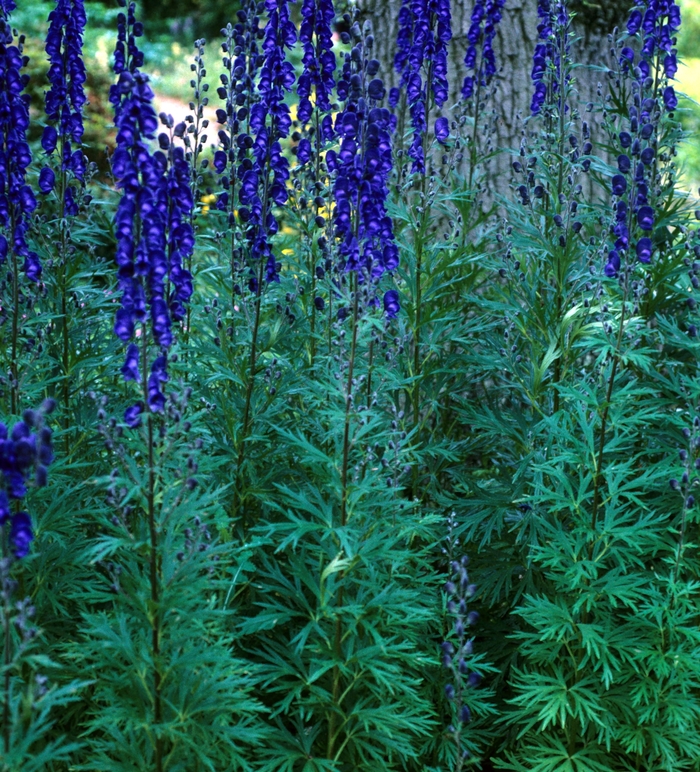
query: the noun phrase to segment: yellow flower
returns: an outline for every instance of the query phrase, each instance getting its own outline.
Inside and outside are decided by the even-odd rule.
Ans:
[[[201,197],[200,202],[202,203],[201,214],[206,215],[210,210],[210,206],[216,202],[217,196],[213,194],[207,194]]]

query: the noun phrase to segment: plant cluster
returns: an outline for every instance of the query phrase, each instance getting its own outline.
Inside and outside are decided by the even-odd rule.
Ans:
[[[101,175],[84,144],[87,80],[82,47],[90,21],[83,0],[52,0],[46,27],[47,89],[42,103],[33,98],[24,39],[12,26],[13,0],[0,0],[0,418],[0,772],[35,770],[334,772],[459,772],[470,766],[526,772],[700,771],[698,493],[700,458],[699,348],[700,214],[678,184],[678,6],[671,0],[645,0],[631,7],[627,27],[612,31],[599,103],[578,103],[570,11],[565,0],[539,0],[530,114],[511,156],[511,195],[496,199],[488,188],[499,71],[497,38],[506,0],[474,0],[467,35],[451,30],[451,0],[403,0],[394,60],[399,86],[386,92],[372,28],[334,0],[245,0],[220,35],[220,57],[200,38],[193,47],[190,114],[181,122],[158,110],[143,51],[144,28],[133,1],[119,0],[110,93],[115,136],[107,175]],[[460,101],[449,107],[448,50],[456,44],[465,55]]]

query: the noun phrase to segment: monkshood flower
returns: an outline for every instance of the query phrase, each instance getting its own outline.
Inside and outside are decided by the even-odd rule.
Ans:
[[[431,107],[431,97],[437,107],[443,107],[448,97],[447,45],[452,38],[450,0],[404,0],[399,17],[399,28],[395,66],[401,77],[402,87],[406,88],[406,98],[409,108],[414,136],[408,152],[413,161],[412,172],[425,173],[424,140],[428,127],[428,117]]]
[[[257,0],[247,0],[237,14],[237,23],[222,30],[225,39],[222,44],[224,73],[220,75],[221,85],[217,91],[219,97],[226,105],[216,110],[217,122],[222,126],[218,134],[221,146],[214,155],[214,168],[221,177],[223,192],[217,200],[217,209],[229,212],[229,226],[234,223],[236,176],[236,162],[244,158],[252,145],[252,139],[239,138],[242,128],[248,129],[251,107],[257,97],[256,90],[257,73],[262,63],[260,43],[266,31],[260,27],[259,9],[263,6]]]
[[[398,252],[394,239],[392,220],[387,213],[388,182],[392,169],[391,128],[391,115],[387,109],[378,106],[378,102],[385,97],[385,89],[381,80],[367,73],[375,71],[373,61],[365,55],[372,36],[367,36],[364,42],[358,42],[346,57],[341,78],[338,84],[338,95],[344,102],[343,108],[337,115],[335,126],[340,145],[338,150],[329,150],[326,158],[329,171],[333,177],[333,192],[336,204],[333,219],[341,270],[357,272],[359,283],[377,283],[384,273],[394,271],[398,265]],[[387,315],[396,315],[399,296],[392,296],[386,308]]]
[[[459,756],[464,759],[469,755],[462,745],[462,732],[464,727],[471,719],[471,712],[467,702],[467,693],[469,688],[478,686],[482,679],[480,674],[471,670],[468,662],[473,652],[473,644],[468,631],[478,620],[479,616],[477,612],[468,610],[468,600],[473,597],[476,589],[475,585],[470,583],[467,567],[469,561],[467,555],[458,560],[450,559],[449,578],[444,587],[444,591],[447,599],[447,611],[452,621],[452,628],[448,637],[441,645],[443,667],[449,672],[449,680],[445,687],[445,694],[450,704],[453,722],[448,729],[457,747]],[[455,536],[456,521],[453,513],[448,520],[447,553],[450,557],[460,542]]]
[[[18,506],[13,506],[12,502],[19,502],[27,493],[27,485],[32,482],[39,487],[47,485],[47,467],[53,462],[52,431],[44,425],[44,417],[54,410],[55,403],[51,400],[47,400],[38,411],[26,410],[23,414],[22,419],[9,430],[5,423],[0,422],[0,472],[2,472],[2,483],[0,487],[0,537],[4,537],[2,533],[9,525],[9,539],[15,558],[19,559],[27,555],[33,536],[31,520],[27,512],[20,511]]]
[[[395,290],[389,290],[384,294],[383,303],[385,315],[388,319],[396,318],[400,310],[399,293]]]
[[[404,86],[408,77],[408,60],[413,38],[414,19],[411,7],[411,0],[402,0],[398,18],[398,29],[394,62],[395,69],[401,76],[401,82]],[[392,90],[392,102],[391,106],[395,107],[398,102],[399,89]]]
[[[493,43],[498,25],[502,18],[502,12],[505,5],[505,0],[476,0],[472,14],[470,26],[467,35],[469,45],[464,60],[468,73],[464,80],[462,88],[462,96],[466,99],[472,98],[477,87],[486,88],[497,71],[497,66],[493,47]]]
[[[16,4],[15,0],[0,0],[0,14],[6,19],[12,11],[16,10]]]
[[[303,46],[302,71],[297,84],[297,93],[300,99],[297,114],[299,120],[303,125],[310,120],[312,113],[312,105],[310,97],[314,94],[316,107],[322,114],[331,111],[331,99],[335,85],[334,73],[336,68],[336,57],[333,50],[332,27],[335,17],[334,0],[303,0],[301,11],[302,20],[299,33],[299,39]]]
[[[12,253],[23,260],[23,270],[29,280],[38,281],[41,274],[41,266],[37,254],[29,248],[26,238],[29,227],[29,218],[37,206],[35,195],[26,181],[26,175],[33,157],[26,137],[29,126],[29,96],[25,91],[30,77],[23,71],[29,61],[22,50],[24,40],[21,36],[15,45],[11,24],[4,19],[0,19],[0,171],[0,230],[0,266],[7,260],[8,254]],[[13,4],[6,4],[7,13]]]
[[[621,151],[617,158],[617,173],[613,175],[611,182],[615,220],[611,228],[614,243],[604,268],[607,277],[618,276],[625,254],[633,253],[639,262],[650,263],[654,248],[651,236],[655,223],[655,213],[651,194],[654,184],[659,128],[663,111],[672,112],[677,106],[677,97],[666,79],[674,77],[677,69],[676,56],[673,40],[681,21],[679,7],[671,0],[650,0],[632,10],[627,25],[628,41],[619,54],[618,83],[622,78],[629,80],[632,99],[625,125],[620,126],[615,138]],[[636,38],[639,44],[633,47]]]
[[[674,46],[674,39],[681,25],[681,8],[672,0],[648,0],[635,7],[630,15],[627,25],[628,36],[641,38],[642,42],[640,57],[642,61],[648,63],[653,71],[662,70],[665,78],[674,79],[677,71],[677,50]],[[674,110],[677,104],[674,87],[667,85],[663,91],[664,104],[667,110]],[[629,47],[626,52],[633,51]]]
[[[48,121],[42,137],[42,146],[47,156],[51,156],[59,146],[61,170],[72,174],[75,179],[82,181],[86,170],[85,157],[80,148],[84,131],[82,111],[86,101],[84,86],[86,79],[86,71],[82,56],[83,33],[86,25],[86,17],[83,0],[56,0],[56,5],[49,15],[49,28],[46,41],[46,51],[50,64],[48,79],[51,85],[45,96],[45,110]],[[43,193],[51,192],[55,183],[55,175],[50,166],[45,166],[40,173],[40,188]],[[78,214],[72,190],[67,187],[63,192],[65,212],[70,215]]]
[[[568,31],[570,22],[565,2],[548,0],[538,0],[538,43],[535,48],[531,77],[534,85],[534,91],[531,103],[531,113],[535,115],[540,113],[546,101],[551,100],[563,93],[562,74],[565,59],[568,55]]]
[[[110,91],[110,99],[115,109],[116,147],[112,160],[112,170],[117,186],[123,192],[115,216],[116,258],[122,307],[117,311],[114,329],[116,335],[125,342],[131,341],[140,325],[140,334],[146,337],[149,326],[154,341],[163,351],[173,343],[172,322],[182,320],[192,291],[192,278],[184,266],[194,246],[194,234],[191,223],[193,200],[191,189],[191,170],[183,149],[174,145],[173,138],[184,133],[184,127],[173,128],[173,120],[163,114],[160,119],[170,133],[160,133],[158,140],[161,149],[152,153],[148,141],[155,137],[159,123],[152,106],[153,93],[145,75],[139,71],[143,58],[135,42],[144,29],[135,19],[135,6],[130,2],[127,14],[119,13],[115,69],[120,78]],[[154,360],[147,386],[149,411],[162,412],[165,401],[160,386],[167,379],[165,355]],[[140,381],[139,349],[132,345],[128,350],[123,372],[125,379]],[[141,411],[130,408],[124,417],[129,426],[139,425]]]
[[[265,7],[268,14],[262,46],[262,63],[257,87],[258,100],[251,108],[249,132],[239,135],[236,141],[240,147],[252,148],[252,157],[243,157],[238,166],[237,175],[240,182],[239,195],[239,218],[244,228],[250,256],[258,266],[258,271],[252,271],[248,288],[255,294],[261,293],[263,279],[269,283],[279,280],[280,265],[275,259],[269,239],[278,231],[278,224],[272,209],[287,202],[287,182],[290,176],[288,162],[282,152],[280,140],[288,136],[291,125],[290,110],[284,99],[294,86],[295,78],[293,65],[286,59],[286,52],[296,44],[296,29],[290,17],[289,0],[266,0]]]

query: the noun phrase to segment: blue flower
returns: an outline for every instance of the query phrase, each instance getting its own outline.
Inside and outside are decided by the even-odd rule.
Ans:
[[[620,256],[618,250],[611,250],[608,255],[608,261],[605,266],[604,271],[607,277],[616,277],[621,265]]]
[[[664,104],[667,110],[672,111],[677,107],[678,103],[678,99],[676,95],[673,87],[669,85],[664,89],[663,94],[663,98]]]
[[[29,95],[25,92],[30,77],[23,71],[29,61],[23,54],[21,47],[15,44],[10,24],[4,19],[0,19],[0,170],[0,228],[6,232],[5,240],[10,251],[23,260],[22,269],[29,280],[38,281],[41,275],[41,267],[37,253],[29,249],[26,238],[29,227],[29,216],[36,210],[37,203],[33,192],[26,182],[26,175],[33,157],[26,137],[29,126]],[[15,3],[4,4],[5,16]],[[4,262],[8,253],[3,250],[0,254],[0,262]]]
[[[43,167],[39,176],[39,187],[42,193],[46,194],[52,191],[55,185],[56,178],[53,170],[49,167]]]
[[[623,175],[619,174],[612,177],[612,191],[614,195],[618,196],[622,196],[625,192],[627,188],[627,180]]]
[[[10,433],[5,423],[0,423],[0,472],[2,472],[2,487],[0,487],[0,530],[9,522],[10,526],[9,541],[12,546],[15,557],[19,559],[27,555],[33,536],[30,517],[26,512],[11,513],[9,499],[20,499],[26,495],[28,482],[33,478],[36,485],[41,487],[47,483],[47,467],[53,462],[52,431],[44,425],[44,416],[53,410],[53,402],[47,401],[39,411],[27,410],[23,413],[22,419],[15,424]]]
[[[114,107],[117,132],[117,146],[112,159],[112,171],[122,195],[115,215],[116,259],[122,307],[116,313],[114,332],[124,342],[130,341],[139,323],[144,335],[149,321],[154,342],[164,349],[173,342],[172,323],[182,319],[193,290],[191,275],[184,267],[194,248],[194,232],[190,221],[194,205],[191,187],[191,170],[183,149],[174,143],[175,132],[172,118],[161,114],[161,121],[170,134],[162,133],[159,143],[162,149],[152,152],[149,140],[154,138],[159,124],[152,105],[153,94],[146,76],[138,70],[143,57],[134,42],[142,32],[131,2],[126,13],[118,15],[118,40],[115,55],[115,70],[120,76],[109,92]],[[126,380],[139,380],[138,351],[131,345],[122,372]],[[148,399],[151,410],[162,409],[161,399]],[[139,416],[132,412],[126,420],[130,426]]]
[[[311,117],[312,109],[310,97],[314,92],[316,108],[323,113],[330,111],[332,94],[335,85],[334,72],[336,68],[336,58],[333,50],[332,27],[335,17],[334,0],[303,0],[301,11],[302,20],[298,36],[303,48],[302,66],[303,70],[297,85],[297,93],[300,99],[297,116],[301,123],[307,123]]]
[[[127,350],[126,360],[121,369],[125,381],[131,380],[137,382],[141,380],[139,368],[139,347],[135,344],[130,344]]]
[[[652,240],[648,237],[642,237],[637,243],[636,248],[636,252],[638,260],[643,263],[650,263],[653,250],[653,245]]]
[[[273,208],[285,204],[288,198],[287,185],[290,175],[288,162],[282,151],[280,141],[288,136],[291,125],[289,108],[285,100],[295,83],[294,67],[287,59],[286,52],[296,43],[296,29],[290,15],[289,0],[266,0],[267,21],[263,33],[256,95],[257,101],[251,106],[248,130],[234,138],[239,151],[231,157],[238,163],[235,172],[238,189],[238,215],[248,247],[248,255],[256,268],[251,267],[251,274],[248,285],[255,294],[262,292],[263,285],[259,278],[269,282],[279,281],[280,264],[273,256],[270,238],[280,229]],[[224,145],[230,140],[222,137]]]
[[[449,138],[450,132],[448,119],[444,117],[440,117],[436,119],[435,126],[435,135],[437,140],[442,144],[446,143]]]
[[[568,55],[569,18],[566,4],[560,0],[538,0],[537,10],[539,21],[537,29],[539,41],[535,48],[531,76],[534,86],[534,91],[531,103],[531,113],[535,115],[541,112],[548,98],[561,97],[565,84],[562,83],[564,61]],[[559,105],[558,110],[566,110],[565,105]]]
[[[49,25],[45,48],[50,64],[48,75],[50,88],[45,95],[45,111],[49,124],[45,127],[41,146],[50,157],[60,141],[61,170],[71,172],[76,179],[82,181],[85,173],[84,156],[80,147],[84,131],[82,110],[86,102],[84,87],[86,79],[86,71],[82,56],[83,33],[86,25],[86,17],[83,0],[56,0],[56,5],[49,15]],[[65,202],[72,210],[73,193],[67,189],[62,193],[66,198]],[[42,192],[48,192],[53,186],[46,191],[42,186]],[[73,144],[79,146],[73,150]]]
[[[626,198],[615,203],[615,223],[612,228],[614,248],[609,255],[605,270],[607,275],[616,277],[621,265],[619,250],[628,250],[631,243],[635,244],[636,258],[643,263],[649,263],[653,253],[653,241],[646,235],[638,236],[638,231],[645,233],[653,230],[655,221],[654,202],[649,200],[653,185],[652,174],[656,151],[660,112],[657,108],[661,102],[667,111],[673,111],[679,103],[674,89],[664,78],[673,78],[678,70],[674,36],[680,24],[680,11],[674,0],[645,0],[630,13],[627,25],[627,34],[641,43],[637,65],[633,68],[636,57],[633,47],[634,39],[623,48],[620,57],[620,69],[623,77],[637,81],[632,84],[633,103],[628,108],[629,131],[621,131],[617,137],[624,152],[618,156],[617,163],[620,174],[613,175],[611,189],[614,196]],[[652,72],[659,73],[663,62],[663,77],[652,77]],[[632,172],[630,182],[625,178]]]
[[[468,560],[466,555],[459,560],[450,559],[449,569],[449,578],[444,587],[448,615],[452,620],[451,640],[444,641],[441,645],[443,667],[448,671],[450,679],[445,687],[445,696],[451,703],[449,710],[453,718],[453,722],[449,729],[461,753],[461,740],[460,730],[455,727],[456,723],[465,724],[471,720],[471,712],[466,702],[468,690],[477,687],[483,679],[479,673],[470,671],[468,659],[473,652],[472,641],[468,635],[468,628],[477,622],[479,614],[474,611],[468,611],[468,602],[474,595],[476,588],[470,581],[467,570]],[[456,523],[452,515],[448,521],[448,555],[452,556],[458,542],[454,535]]]
[[[476,0],[472,13],[470,27],[467,34],[468,46],[464,61],[468,71],[462,86],[462,97],[468,100],[472,97],[477,86],[483,88],[488,86],[497,71],[497,66],[493,47],[493,43],[498,26],[502,18],[502,11],[505,5],[505,0]]]
[[[646,205],[639,208],[637,213],[637,217],[639,225],[642,230],[649,231],[653,229],[654,219],[654,211],[651,206]]]
[[[333,222],[341,270],[357,272],[359,284],[377,284],[385,272],[390,272],[398,268],[398,250],[395,243],[392,222],[387,212],[388,184],[393,166],[391,139],[392,117],[388,109],[379,107],[367,91],[368,83],[366,73],[371,61],[365,53],[367,41],[358,41],[351,53],[346,55],[337,90],[345,96],[344,103],[336,118],[335,127],[340,147],[328,151],[326,158],[328,169],[333,179],[333,192],[335,203]]]
[[[29,515],[25,512],[19,512],[11,517],[10,540],[13,547],[13,552],[16,558],[20,559],[24,557],[28,554],[31,542],[34,538]]]
[[[392,319],[396,317],[400,310],[399,293],[395,290],[389,290],[384,295],[383,302],[385,314],[388,319]]]
[[[397,52],[394,63],[401,76],[401,85],[405,87],[414,135],[408,153],[413,161],[412,171],[425,173],[425,162],[423,146],[423,137],[428,128],[427,119],[431,94],[436,107],[442,107],[448,99],[449,87],[448,83],[447,46],[452,37],[450,4],[449,0],[404,0],[399,15],[399,29],[397,43]]]
[[[141,425],[142,421],[141,417],[144,411],[144,402],[139,402],[127,408],[124,415],[124,422],[131,428],[136,428]]]

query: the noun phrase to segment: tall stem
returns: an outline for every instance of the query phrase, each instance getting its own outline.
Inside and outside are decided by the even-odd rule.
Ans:
[[[559,138],[558,159],[557,204],[563,191],[564,168],[565,134],[566,90],[566,78],[564,64],[566,54],[567,30],[563,25],[560,29],[558,80],[559,78],[558,100]],[[557,264],[554,277],[556,293],[556,322],[558,331],[563,303],[562,292],[564,280],[562,265]],[[554,388],[553,405],[553,412],[558,413],[560,406],[560,398],[557,386],[561,380],[562,366],[563,346],[562,344],[559,357],[555,360],[553,379]],[[564,249],[568,249],[568,240],[567,245]]]
[[[10,706],[11,688],[10,667],[12,659],[11,654],[11,638],[10,615],[11,610],[10,597],[7,538],[4,527],[0,527],[0,537],[2,544],[3,567],[1,576],[3,597],[3,631],[4,643],[3,662],[4,668],[3,701],[3,742],[5,755],[9,755],[10,747]]]
[[[19,389],[19,378],[17,357],[19,330],[19,285],[18,264],[16,251],[13,246],[11,249],[12,257],[12,281],[13,303],[12,335],[11,348],[11,365],[10,369],[12,382],[11,385],[11,414],[16,415],[18,411]],[[14,218],[12,218],[12,232],[14,232]]]
[[[65,452],[67,458],[70,452],[70,442],[68,431],[71,425],[69,400],[70,396],[69,370],[70,364],[70,345],[67,306],[67,251],[65,197],[67,185],[67,175],[62,162],[60,195],[61,199],[59,228],[60,232],[60,245],[59,278],[61,310],[62,344],[62,381],[65,440]],[[65,155],[62,149],[61,158]],[[65,144],[65,137],[62,142]]]
[[[421,358],[422,293],[423,250],[426,222],[429,215],[427,197],[427,170],[429,141],[428,126],[431,102],[430,98],[433,67],[432,60],[428,68],[426,79],[426,94],[424,112],[425,133],[423,139],[423,157],[426,168],[423,173],[421,181],[421,208],[416,249],[416,281],[413,360],[413,371],[414,383],[412,391],[413,413],[413,424],[414,430],[419,427],[421,400],[420,394],[422,365]],[[413,481],[413,495],[417,496],[418,484],[418,466],[414,464]]]
[[[594,490],[594,494],[591,521],[591,529],[595,531],[600,500],[600,493],[603,474],[603,463],[606,440],[607,422],[620,356],[620,352],[624,328],[629,277],[627,275],[627,267],[625,267],[625,285],[620,322],[613,359],[613,364],[607,390],[601,424]],[[592,541],[588,550],[592,552]]]
[[[147,515],[150,540],[149,570],[150,578],[151,614],[154,692],[154,720],[157,726],[162,723],[162,696],[161,692],[162,680],[160,669],[160,642],[161,632],[160,617],[159,558],[158,531],[156,523],[155,502],[156,471],[155,467],[154,446],[153,415],[148,404],[148,338],[144,327],[143,332],[142,358],[144,398],[147,416],[148,466]],[[162,738],[158,735],[159,727],[156,732],[155,749],[155,772],[163,772],[163,749]]]
[[[258,340],[260,328],[261,306],[265,265],[261,254],[259,260],[255,303],[254,324],[252,334],[248,379],[244,409],[243,426],[236,468],[231,515],[233,520],[242,500],[238,490],[240,484],[242,467],[245,460],[246,450],[246,442],[251,422],[251,408],[256,376],[258,349]],[[269,202],[270,170],[270,153],[271,147],[268,143],[263,194],[262,199],[262,211],[260,228],[266,227]],[[276,135],[276,124],[273,118],[271,125],[270,134],[271,139]],[[244,532],[246,528],[246,520],[245,509],[243,509],[242,525]]]
[[[342,488],[341,511],[341,527],[345,526],[347,521],[348,475],[349,468],[351,411],[353,399],[352,393],[357,345],[357,338],[359,322],[359,298],[357,274],[355,271],[352,278],[353,294],[353,325],[347,383],[345,397],[345,410],[343,444],[343,452],[341,482]]]
[[[477,82],[475,98],[475,108],[470,151],[470,158],[468,179],[467,192],[471,194],[475,169],[478,157],[478,128],[480,119],[481,105],[481,101],[480,97],[481,91],[481,77],[479,73],[477,78]],[[463,231],[467,232],[466,227]]]
[[[246,442],[251,422],[251,408],[256,376],[258,349],[258,341],[260,325],[262,292],[262,284],[264,277],[264,264],[261,257],[258,275],[258,284],[255,303],[254,323],[249,361],[249,369],[243,420],[243,425],[236,468],[236,483],[234,487],[234,497],[232,515],[235,516],[236,510],[242,499],[238,492],[238,487],[240,482],[242,467],[245,460],[246,450]],[[246,526],[245,517],[245,510],[243,510],[243,524],[244,531]]]
[[[341,474],[341,519],[340,523],[343,528],[347,525],[347,518],[348,480],[350,452],[350,430],[352,406],[352,394],[357,346],[357,337],[359,322],[359,296],[357,275],[355,271],[352,278],[353,298],[353,326],[345,396],[345,411],[343,441],[343,452]],[[336,737],[335,733],[336,715],[332,712],[329,718],[327,744],[327,758],[332,758]],[[335,622],[334,650],[336,659],[339,660],[341,656],[342,632],[342,624],[338,615]],[[340,695],[340,669],[336,663],[333,670],[332,705],[337,706]],[[342,606],[343,600],[343,589],[342,584],[338,590],[337,603],[338,607]],[[339,575],[339,581],[343,576],[342,571]]]

